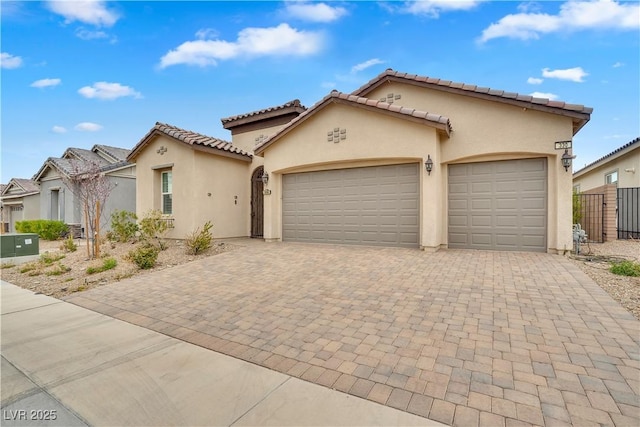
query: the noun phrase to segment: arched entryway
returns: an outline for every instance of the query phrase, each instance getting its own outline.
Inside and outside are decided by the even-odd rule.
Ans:
[[[263,186],[262,177],[264,169],[261,165],[253,173],[251,179],[251,238],[263,238]]]

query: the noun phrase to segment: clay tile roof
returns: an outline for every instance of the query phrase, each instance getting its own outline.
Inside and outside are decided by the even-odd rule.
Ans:
[[[396,104],[390,104],[382,101],[378,101],[350,94],[339,92],[333,89],[328,95],[298,116],[293,119],[279,131],[255,147],[254,153],[260,154],[268,146],[319,110],[323,106],[335,100],[340,100],[347,103],[360,104],[379,110],[388,111],[409,117],[421,119],[434,125],[441,129],[449,136],[452,130],[449,118],[439,115],[403,107]]]
[[[420,76],[399,72],[392,69],[388,69],[383,72],[351,93],[358,96],[366,96],[369,92],[383,83],[390,80],[402,80],[431,87],[431,88],[449,91],[461,94],[491,99],[508,103],[514,103],[520,107],[531,108],[553,113],[572,116],[574,123],[574,134],[587,123],[594,108],[573,104],[568,104],[563,102],[546,99],[534,98],[527,95],[521,95],[516,93],[482,87],[424,76]]]
[[[606,160],[624,150],[628,149],[636,144],[638,146],[633,148],[640,148],[640,137],[638,137],[624,145],[611,152],[595,161],[585,166],[573,174],[574,178],[582,174],[588,170],[586,169],[592,169],[600,163],[602,163]]]
[[[242,119],[267,113],[273,112],[290,108],[295,108],[299,109],[306,110],[306,107],[302,105],[298,99],[295,99],[284,104],[277,106],[270,107],[263,109],[243,114],[222,118],[221,121],[224,126],[235,121]]]
[[[250,159],[252,158],[252,154],[245,151],[235,146],[230,142],[191,131],[176,127],[165,123],[157,122],[153,128],[145,135],[131,151],[126,160],[131,161],[141,150],[145,146],[150,142],[150,138],[158,133],[163,134],[183,143],[193,146],[198,146],[213,149],[221,152]]]

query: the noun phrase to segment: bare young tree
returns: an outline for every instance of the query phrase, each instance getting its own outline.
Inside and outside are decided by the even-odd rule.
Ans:
[[[80,204],[85,221],[88,256],[90,258],[94,258],[98,255],[99,249],[98,236],[101,218],[105,203],[114,187],[113,183],[107,177],[99,164],[95,162],[71,159],[69,161],[71,170],[67,176],[63,176],[63,182],[76,198]]]

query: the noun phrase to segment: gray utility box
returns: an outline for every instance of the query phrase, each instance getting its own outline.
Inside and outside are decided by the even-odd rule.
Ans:
[[[0,235],[1,258],[7,258],[34,255],[39,255],[39,238],[38,234],[32,233],[10,233]]]

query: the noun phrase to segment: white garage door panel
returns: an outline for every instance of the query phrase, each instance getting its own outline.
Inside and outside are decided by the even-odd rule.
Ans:
[[[481,249],[546,251],[547,221],[547,163],[545,158],[452,165],[449,166],[448,201],[448,214],[449,224],[448,235],[449,247]]]
[[[396,165],[333,170],[283,175],[283,240],[296,241],[417,247],[419,243],[419,166],[415,164]]]

